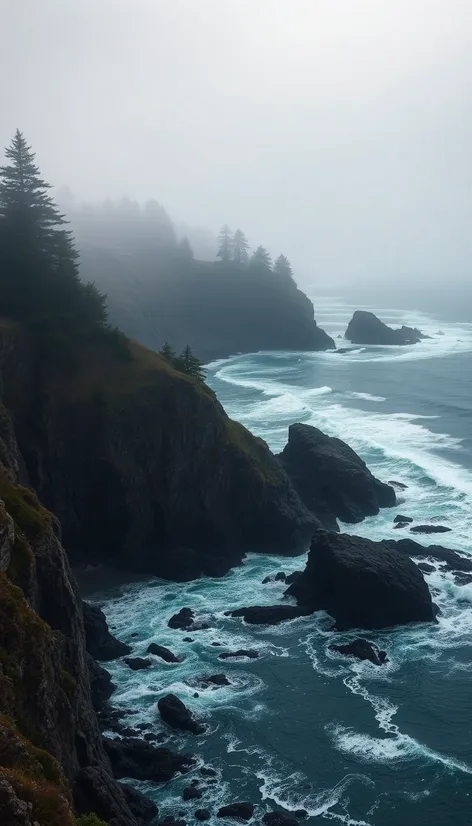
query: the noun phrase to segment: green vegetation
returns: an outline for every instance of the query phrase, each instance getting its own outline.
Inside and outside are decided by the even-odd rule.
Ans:
[[[108,826],[104,821],[100,819],[94,814],[88,814],[82,816],[78,818],[76,822],[77,826]]]
[[[181,354],[177,355],[169,343],[165,342],[159,353],[173,368],[189,376],[191,376],[203,382],[205,378],[205,373],[202,362],[193,354],[191,347],[187,344]]]
[[[35,538],[51,524],[51,514],[40,504],[35,492],[27,488],[12,483],[5,468],[0,465],[0,498],[4,501],[7,510],[23,533],[29,538]],[[19,548],[20,554],[23,549]]]

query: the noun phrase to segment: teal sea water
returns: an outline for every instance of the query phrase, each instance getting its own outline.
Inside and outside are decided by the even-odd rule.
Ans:
[[[250,555],[244,565],[219,580],[204,579],[184,585],[150,581],[96,595],[117,635],[133,645],[135,655],[142,655],[153,639],[186,657],[180,665],[157,662],[147,671],[135,673],[118,661],[109,666],[118,689],[112,700],[118,707],[136,712],[129,723],[152,722],[156,730],[163,729],[155,710],[160,695],[172,691],[210,725],[204,737],[172,735],[171,742],[218,770],[217,782],[209,782],[199,805],[183,803],[180,796],[193,774],[158,789],[140,784],[159,804],[162,816],[182,812],[192,824],[194,809],[203,806],[212,809],[235,800],[249,800],[257,804],[254,822],[277,805],[292,811],[303,808],[308,814],[307,823],[328,821],[364,826],[439,826],[469,824],[472,819],[472,585],[459,586],[438,567],[426,577],[441,611],[438,624],[370,634],[369,638],[388,651],[390,663],[382,668],[341,658],[327,650],[334,637],[328,618],[321,614],[261,630],[224,617],[224,610],[244,605],[273,603],[283,595],[283,583],[260,584],[266,574],[303,568],[304,560]],[[411,348],[356,347],[348,354],[271,353],[237,357],[209,365],[208,379],[228,413],[265,439],[276,452],[286,443],[288,425],[304,420],[348,441],[382,480],[396,479],[408,485],[398,510],[422,521],[435,519],[453,529],[440,540],[446,545],[472,554],[472,324],[453,322],[445,316],[372,307],[387,323],[416,325],[433,337]],[[343,333],[354,308],[338,299],[316,301],[318,321],[334,338]],[[182,642],[186,634],[167,628],[168,617],[187,605],[209,620],[212,628],[191,634],[193,642]],[[391,526],[395,511],[387,511],[345,530],[375,539],[400,536]],[[228,649],[253,648],[261,654],[258,660],[220,662],[216,642]],[[202,690],[195,685],[196,677],[225,671],[232,683],[228,687]]]

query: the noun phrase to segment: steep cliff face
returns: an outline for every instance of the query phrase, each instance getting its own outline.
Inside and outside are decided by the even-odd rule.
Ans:
[[[83,771],[101,771],[108,779],[108,800],[103,801],[102,815],[108,820],[113,815],[120,826],[136,826],[136,821],[128,807],[120,786],[112,779],[110,765],[103,749],[95,713],[92,708],[82,615],[82,604],[60,540],[59,522],[42,506],[33,492],[17,483],[19,469],[23,464],[6,411],[0,407],[0,560],[0,823],[22,826],[37,823],[42,826],[71,826],[77,822],[73,813],[74,798],[81,787]],[[83,800],[85,811],[94,810],[91,793]]]
[[[13,417],[28,476],[43,502],[61,519],[65,547],[73,557],[100,560],[107,559],[123,567],[178,579],[191,579],[202,573],[221,576],[249,550],[292,554],[306,550],[316,521],[300,501],[287,475],[265,444],[229,418],[208,387],[172,370],[158,355],[137,345],[131,346],[132,359],[120,362],[103,348],[88,347],[70,372],[63,369],[47,376],[38,369],[33,350],[19,330],[5,329],[0,337],[0,365],[5,403]]]

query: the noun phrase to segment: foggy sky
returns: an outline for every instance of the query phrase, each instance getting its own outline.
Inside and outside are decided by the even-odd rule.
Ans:
[[[264,244],[275,254],[286,252],[301,275],[327,283],[345,279],[436,278],[467,277],[472,265],[472,0],[0,0],[0,143],[4,146],[18,126],[33,145],[44,176],[57,186],[68,184],[80,198],[91,199],[128,195],[138,199],[157,197],[174,218],[217,231],[223,222],[242,227],[253,244]]]

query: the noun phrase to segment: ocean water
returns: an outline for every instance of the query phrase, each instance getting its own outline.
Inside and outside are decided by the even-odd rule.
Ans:
[[[140,784],[158,803],[162,815],[183,813],[190,824],[196,807],[216,808],[239,799],[256,803],[255,824],[274,807],[307,811],[306,823],[329,821],[357,826],[437,826],[470,824],[472,817],[472,584],[460,586],[438,566],[426,577],[441,612],[437,626],[421,625],[368,634],[370,639],[387,650],[390,662],[381,668],[339,657],[327,648],[335,637],[328,616],[320,614],[269,628],[252,627],[223,615],[228,608],[276,602],[284,592],[284,583],[260,584],[266,574],[303,568],[304,556],[293,559],[250,555],[244,565],[219,580],[204,579],[184,585],[149,580],[97,595],[117,636],[132,644],[135,655],[143,655],[150,641],[157,641],[186,658],[180,665],[168,665],[157,660],[147,672],[133,672],[119,661],[108,664],[118,688],[112,700],[120,709],[133,711],[128,723],[150,722],[154,731],[165,731],[156,712],[156,702],[164,693],[175,692],[210,727],[204,736],[171,735],[170,743],[197,755],[199,762],[217,769],[216,782],[205,782],[202,801],[182,803],[181,791],[199,771],[159,788]],[[372,307],[387,323],[416,325],[433,337],[411,348],[354,347],[349,353],[275,353],[236,357],[209,365],[208,378],[228,413],[265,439],[276,452],[286,443],[288,425],[296,421],[311,423],[349,442],[381,479],[407,483],[400,506],[344,530],[371,538],[400,537],[391,524],[396,512],[404,512],[418,520],[437,520],[453,529],[438,540],[449,546],[472,554],[472,325],[422,313]],[[318,323],[336,338],[343,333],[354,308],[337,298],[316,301]],[[190,634],[192,642],[182,641],[188,634],[167,628],[168,617],[186,605],[210,621],[211,628]],[[195,683],[199,676],[223,672],[231,679],[231,686],[203,690]],[[218,657],[220,650],[256,648],[260,659],[221,662]],[[357,634],[342,634],[343,642]],[[429,537],[415,537],[427,545]]]

